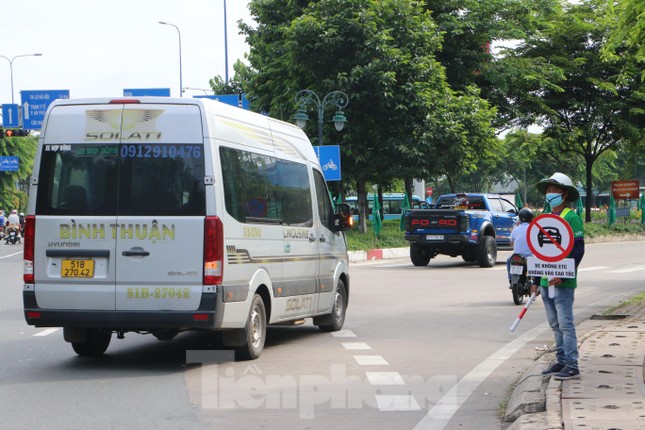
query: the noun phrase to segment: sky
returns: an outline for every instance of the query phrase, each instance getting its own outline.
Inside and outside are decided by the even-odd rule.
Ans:
[[[0,55],[11,59],[18,55],[42,53],[41,57],[20,57],[13,60],[14,90],[15,103],[20,103],[20,90],[69,90],[71,98],[122,96],[125,88],[170,88],[172,97],[180,96],[179,34],[173,26],[158,24],[163,21],[176,25],[181,35],[182,60],[181,65],[183,87],[209,89],[208,81],[216,75],[225,76],[224,2],[226,3],[229,79],[233,76],[233,64],[249,52],[237,25],[238,20],[251,24],[247,0],[113,0],[102,1],[79,0],[2,0],[0,28]],[[11,104],[11,82],[9,61],[0,57],[0,104]],[[188,88],[183,97],[213,93]]]

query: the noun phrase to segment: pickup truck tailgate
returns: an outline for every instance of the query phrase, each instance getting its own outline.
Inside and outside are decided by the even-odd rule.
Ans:
[[[409,212],[406,216],[406,230],[407,234],[424,233],[431,231],[445,233],[453,233],[464,232],[468,230],[469,220],[468,216],[463,210],[431,209],[425,210],[416,210]]]

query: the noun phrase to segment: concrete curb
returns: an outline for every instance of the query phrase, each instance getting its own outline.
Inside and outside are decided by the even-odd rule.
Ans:
[[[555,357],[553,353],[542,354],[531,367],[529,367],[515,387],[512,395],[508,402],[504,419],[505,422],[513,422],[523,415],[544,412],[547,410],[546,405],[546,397],[545,395],[547,387],[546,377],[541,374],[542,371],[549,367]]]
[[[645,235],[639,234],[626,233],[626,234],[615,235],[607,236],[601,236],[590,238],[585,237],[585,244],[596,243],[610,242],[629,241],[640,241],[645,240]]]
[[[409,256],[409,247],[404,247],[402,248],[397,248],[375,249],[370,250],[366,251],[349,251],[348,253],[349,261],[353,263],[364,261],[369,261],[385,259],[396,258],[404,258]]]

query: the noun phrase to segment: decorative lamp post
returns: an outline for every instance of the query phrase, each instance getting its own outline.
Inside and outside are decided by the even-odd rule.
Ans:
[[[0,55],[0,58],[4,58],[5,59],[9,62],[10,68],[11,90],[11,96],[12,104],[14,104],[14,88],[13,67],[13,63],[17,58],[26,57],[35,57],[42,56],[42,54],[40,53],[36,53],[32,54],[23,54],[15,56],[11,59],[3,55]]]
[[[175,25],[174,24],[162,21],[159,21],[159,24],[172,26],[173,27],[177,30],[179,43],[179,81],[180,97],[183,97],[183,92],[182,69],[182,51],[181,34],[179,28]]]
[[[227,30],[227,7],[226,0],[224,0],[223,4],[224,8],[224,36],[225,58],[225,83],[228,83],[229,79],[228,64],[228,53]]]
[[[348,104],[349,100],[347,94],[341,91],[333,91],[325,95],[322,101],[318,95],[313,91],[305,89],[297,92],[295,98],[298,108],[297,112],[293,119],[300,128],[304,128],[309,118],[306,112],[306,106],[311,104],[316,107],[318,114],[318,144],[323,146],[323,120],[325,109],[329,106],[336,106],[337,110],[332,120],[337,131],[341,131],[348,121],[344,114],[343,110]]]

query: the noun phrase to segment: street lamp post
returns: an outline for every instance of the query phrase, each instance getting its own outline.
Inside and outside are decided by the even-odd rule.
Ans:
[[[5,59],[9,62],[10,68],[11,90],[11,100],[13,105],[14,103],[14,89],[13,68],[13,61],[18,58],[23,57],[33,57],[42,56],[42,54],[40,53],[36,53],[32,54],[23,54],[15,56],[11,59],[3,55],[0,55],[0,58],[4,58]]]
[[[296,124],[303,129],[309,119],[304,107],[308,105],[313,105],[317,108],[318,116],[318,145],[323,146],[323,119],[325,110],[327,106],[335,105],[337,110],[332,120],[337,131],[342,130],[347,120],[342,109],[348,105],[349,100],[347,94],[341,91],[333,91],[325,95],[322,101],[318,95],[313,91],[306,89],[297,92],[295,98],[296,103],[299,107],[295,116]]]
[[[180,97],[183,97],[183,92],[182,69],[182,51],[181,34],[179,28],[174,24],[162,21],[159,21],[159,24],[172,26],[173,27],[177,30],[179,43],[179,78],[180,82],[179,86],[180,92]]]
[[[224,8],[224,36],[225,58],[225,83],[228,83],[229,79],[228,66],[228,53],[227,30],[227,7],[226,0],[224,0],[223,4]]]

